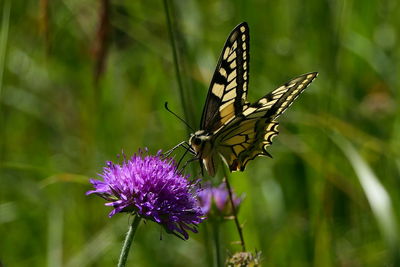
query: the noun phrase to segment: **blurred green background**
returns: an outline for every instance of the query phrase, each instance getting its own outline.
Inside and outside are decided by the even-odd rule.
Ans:
[[[60,0],[17,1],[1,0],[0,59],[0,262],[5,266],[115,266],[129,221],[125,214],[107,218],[109,209],[99,197],[84,195],[91,187],[87,180],[100,172],[106,160],[114,160],[123,149],[128,156],[145,146],[154,153],[159,149],[167,149],[188,137],[187,128],[163,109],[166,100],[175,112],[185,114],[190,124],[197,129],[209,82],[222,47],[230,31],[240,22],[248,21],[251,34],[251,48],[249,100],[253,101],[297,75],[312,71],[320,72],[319,76],[296,102],[280,119],[280,134],[269,151],[275,158],[258,158],[250,163],[245,172],[232,174],[231,180],[236,192],[247,194],[239,213],[249,251],[263,251],[263,266],[400,266],[398,233],[400,193],[400,164],[399,63],[400,3],[395,0],[358,0],[210,1],[170,1],[170,7],[178,49],[184,92],[180,94],[175,72],[163,1]],[[158,225],[149,222],[140,225],[130,256],[130,266],[209,266],[212,234],[206,222],[187,242],[163,233]],[[233,221],[226,221],[221,229],[222,253],[239,251],[240,247],[232,242],[238,240]]]

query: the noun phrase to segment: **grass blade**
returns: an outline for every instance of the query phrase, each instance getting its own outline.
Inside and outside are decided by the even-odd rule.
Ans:
[[[392,249],[397,249],[398,243],[397,230],[397,226],[393,210],[393,207],[391,199],[387,191],[373,171],[350,142],[349,142],[343,137],[336,135],[331,137],[343,152],[349,161],[353,168],[369,203],[373,213],[378,223],[379,228],[384,238]]]

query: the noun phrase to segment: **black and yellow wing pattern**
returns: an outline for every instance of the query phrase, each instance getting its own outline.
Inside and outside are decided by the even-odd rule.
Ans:
[[[249,64],[249,28],[245,22],[238,25],[230,34],[225,44],[221,54],[209,88],[205,106],[204,107],[201,122],[201,129],[210,132],[214,132],[227,123],[236,116],[242,112],[247,97]]]
[[[276,120],[293,102],[313,80],[318,75],[315,72],[302,75],[279,87],[259,100],[255,103],[250,105],[234,120],[223,128],[220,132],[216,134],[215,139],[216,148],[229,166],[231,171],[235,171],[239,170],[243,171],[249,161],[259,155],[270,156],[266,149],[272,143],[272,139],[278,134],[278,123]]]
[[[230,34],[224,46],[209,88],[203,112],[199,131],[193,134],[189,142],[193,150],[206,168],[210,175],[214,176],[217,165],[216,157],[220,155],[229,167],[231,171],[244,170],[248,162],[259,155],[270,156],[266,149],[272,142],[273,137],[278,134],[278,124],[277,119],[293,102],[315,78],[318,73],[314,72],[305,74],[291,80],[263,97],[253,104],[247,103],[247,96],[249,80],[249,29],[247,23],[243,22],[234,28]]]

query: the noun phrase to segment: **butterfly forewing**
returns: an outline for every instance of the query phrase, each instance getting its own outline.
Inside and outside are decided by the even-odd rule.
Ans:
[[[234,29],[229,36],[225,44],[221,54],[214,74],[210,85],[202,116],[201,125],[201,129],[209,133],[215,132],[228,123],[237,115],[241,113],[246,105],[245,103],[247,96],[248,85],[249,57],[249,31],[247,23],[243,22]]]
[[[308,73],[295,78],[271,92],[253,104],[249,105],[243,112],[243,116],[248,117],[258,117],[259,113],[263,113],[265,118],[271,118],[271,120],[275,119],[281,115],[316,77],[318,73],[314,72],[312,73]]]
[[[273,117],[274,119],[280,116],[294,101],[307,87],[316,77],[318,75],[317,71],[312,73],[308,73],[293,79],[284,85],[281,86],[265,96],[265,99],[270,102],[273,103],[271,107],[265,115],[265,117]]]

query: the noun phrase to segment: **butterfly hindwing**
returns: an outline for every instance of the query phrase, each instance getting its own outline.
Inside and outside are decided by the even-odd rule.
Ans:
[[[203,111],[201,122],[201,129],[210,132],[215,132],[222,127],[231,121],[234,117],[242,112],[247,97],[248,83],[249,59],[249,31],[247,23],[243,22],[234,29],[229,36],[225,44],[221,54],[214,74],[210,85],[205,105]]]
[[[244,170],[245,167],[248,161],[254,159],[257,155],[271,156],[266,150],[266,147],[272,144],[272,140],[278,133],[278,123],[275,121],[267,121],[261,117],[260,118],[244,119],[239,122],[236,126],[232,126],[229,133],[225,134],[220,140],[218,151],[225,160],[231,171]]]
[[[219,132],[216,137],[216,149],[222,156],[232,171],[243,170],[248,162],[259,155],[270,156],[266,149],[272,142],[272,138],[278,134],[278,123],[274,120],[285,111],[293,102],[298,96],[312,81],[316,77],[317,73],[309,73],[298,77],[283,85],[265,96],[255,103],[246,108],[240,116],[239,116]]]

